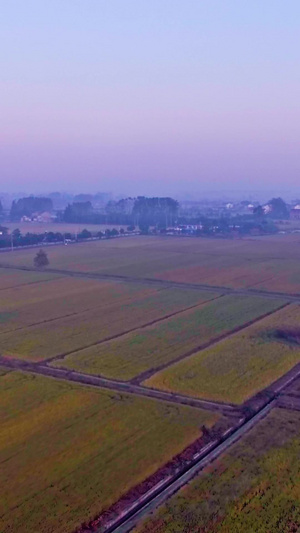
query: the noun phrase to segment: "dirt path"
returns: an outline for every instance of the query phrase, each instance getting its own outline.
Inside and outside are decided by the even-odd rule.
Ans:
[[[152,389],[137,385],[132,384],[129,382],[124,382],[67,370],[54,368],[47,366],[43,363],[32,363],[17,359],[0,356],[0,365],[7,368],[39,374],[71,382],[75,382],[86,385],[96,387],[109,389],[121,393],[127,393],[145,397],[153,398],[162,401],[191,406],[196,408],[210,410],[215,412],[219,412],[225,415],[241,417],[241,412],[237,406],[233,404],[203,400],[187,396],[161,391],[157,389]]]

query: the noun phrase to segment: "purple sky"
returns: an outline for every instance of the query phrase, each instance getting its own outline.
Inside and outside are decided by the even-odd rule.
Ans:
[[[131,194],[160,194],[238,189],[242,191],[282,189],[300,192],[300,2],[296,0],[130,0],[2,0],[1,5],[1,71],[0,190],[31,190],[43,191],[69,189],[75,192],[109,190]]]

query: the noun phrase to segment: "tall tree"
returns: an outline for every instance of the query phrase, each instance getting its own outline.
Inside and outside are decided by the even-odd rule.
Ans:
[[[37,253],[34,259],[34,266],[37,268],[42,268],[48,265],[49,263],[48,257],[45,251],[41,249],[37,252]]]

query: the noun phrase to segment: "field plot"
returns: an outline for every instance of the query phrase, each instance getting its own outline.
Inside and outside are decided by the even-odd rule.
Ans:
[[[128,380],[141,373],[167,363],[227,332],[278,308],[282,302],[260,297],[225,296],[192,310],[183,312],[172,318],[146,328],[141,329],[112,341],[72,354],[62,360],[57,360],[54,365],[95,374],[101,374],[107,377]]]
[[[61,277],[61,278],[41,283],[34,283],[15,287],[1,292],[0,309],[0,332],[28,326],[32,324],[46,322],[61,317],[78,315],[83,311],[100,310],[118,304],[119,306],[158,294],[157,289],[141,285],[109,282],[104,282],[96,280]]]
[[[47,249],[51,267],[56,268],[145,278],[149,277],[174,281],[242,288],[253,287],[265,290],[294,293],[300,293],[300,274],[299,270],[300,248],[300,236],[296,234],[252,239],[226,240],[197,238],[140,236],[121,239],[115,239],[78,244],[66,247],[56,246]],[[0,262],[18,265],[32,265],[36,250],[24,250],[13,253],[8,252],[0,255]]]
[[[2,313],[2,324],[0,324],[0,352],[4,355],[23,358],[34,361],[42,360],[90,346],[105,339],[177,312],[213,298],[214,293],[177,289],[158,289],[144,285],[139,285],[120,283],[103,283],[99,281],[68,279],[50,283],[36,292],[20,292],[20,307],[18,307],[18,297],[8,298],[0,308]],[[33,303],[29,304],[31,298]]]
[[[297,532],[300,525],[300,464],[299,460],[300,446],[300,413],[281,410],[274,410],[237,444],[208,468],[203,471],[195,480],[167,502],[153,517],[136,529],[135,533],[266,533],[276,532],[285,533]]]
[[[1,492],[0,514],[1,518],[0,533],[54,533],[66,533],[78,528],[83,521],[91,519],[113,503],[123,494],[150,475],[201,434],[199,430],[202,424],[212,425],[217,418],[213,414],[186,407],[182,407],[61,382],[40,376],[11,372],[0,377],[0,403],[1,425],[0,432]]]
[[[47,272],[31,272],[21,271],[9,269],[0,269],[0,280],[1,302],[4,294],[2,291],[11,288],[18,287],[41,282],[53,279],[57,279],[61,276]]]
[[[166,390],[219,401],[241,403],[251,396],[269,385],[292,368],[300,359],[300,307],[296,305],[290,305],[253,325],[205,350],[201,351],[155,375],[145,382],[146,385]]]

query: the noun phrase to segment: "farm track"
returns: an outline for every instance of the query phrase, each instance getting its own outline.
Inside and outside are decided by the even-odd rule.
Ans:
[[[275,407],[300,410],[300,398],[293,398],[285,392],[286,388],[292,386],[300,377],[300,363],[266,389],[251,399],[242,406],[212,402],[166,393],[127,383],[119,382],[77,373],[63,371],[38,364],[34,364],[14,359],[10,359],[0,356],[0,365],[13,370],[19,370],[43,375],[54,378],[112,390],[122,393],[131,393],[136,395],[147,396],[159,400],[187,405],[202,409],[209,409],[220,413],[232,420],[232,424],[223,434],[220,438],[211,441],[194,454],[193,459],[187,463],[178,471],[162,480],[145,493],[126,506],[122,512],[96,530],[97,518],[93,523],[93,528],[80,528],[77,533],[87,533],[91,531],[98,533],[127,533],[135,526],[137,522],[144,518],[203,470],[207,466],[241,438],[271,411]],[[247,416],[244,408],[247,404],[250,409]]]
[[[147,379],[148,379],[155,374],[199,352],[209,348],[230,337],[240,332],[254,324],[260,321],[289,306],[289,303],[285,303],[276,309],[263,314],[237,327],[218,336],[213,339],[194,348],[182,354],[175,359],[169,362],[167,362],[155,368],[152,368],[140,374],[131,380],[130,379],[131,383],[138,384]]]
[[[173,288],[177,288],[190,289],[202,291],[217,292],[227,295],[258,296],[273,299],[284,299],[290,302],[300,303],[300,294],[296,294],[281,292],[269,291],[249,288],[245,289],[237,289],[229,287],[204,284],[199,284],[183,282],[179,282],[164,280],[160,278],[148,278],[101,273],[76,271],[50,268],[48,268],[42,271],[65,276],[92,279],[96,280],[96,279],[109,281],[143,284],[161,286]],[[0,268],[24,271],[35,272],[40,271],[32,267],[20,266],[0,263]]]
[[[10,369],[34,373],[67,381],[74,382],[95,387],[108,389],[116,391],[120,393],[127,393],[145,397],[153,398],[162,401],[191,406],[196,408],[208,410],[221,413],[228,416],[242,416],[238,406],[232,404],[199,399],[183,395],[170,393],[133,384],[129,382],[124,382],[63,369],[59,369],[48,366],[42,363],[31,363],[16,359],[8,358],[0,355],[0,365]]]
[[[183,312],[191,310],[200,307],[217,299],[222,298],[223,294],[216,297],[204,301],[171,313],[162,316],[158,318],[143,324],[113,335],[100,340],[89,344],[74,350],[69,351],[62,354],[59,354],[50,358],[43,360],[44,363],[50,363],[56,360],[62,360],[69,355],[79,352],[91,347],[98,346],[107,342],[114,340],[138,330],[146,328],[178,315],[182,314]]]
[[[297,399],[286,396],[285,389],[300,377],[300,363],[276,381],[267,389],[263,391],[259,402],[256,401],[260,394],[249,400],[248,404],[254,403],[252,413],[247,417],[242,417],[223,433],[222,437],[212,441],[195,455],[192,461],[188,464],[176,475],[170,476],[137,499],[115,518],[98,528],[81,529],[76,533],[88,533],[92,530],[96,533],[128,533],[142,520],[154,511],[181,488],[189,482],[204,469],[243,437],[249,431],[253,428],[276,407],[285,409],[300,410],[300,395]],[[97,519],[93,524],[97,524]]]

